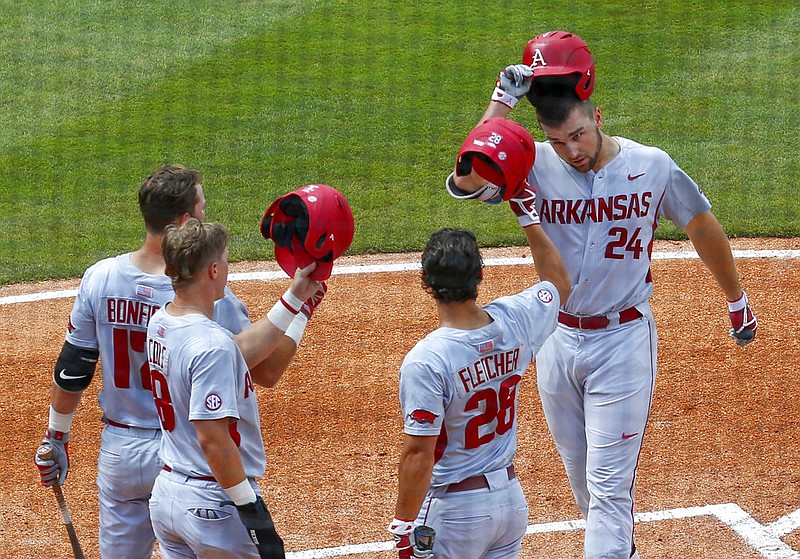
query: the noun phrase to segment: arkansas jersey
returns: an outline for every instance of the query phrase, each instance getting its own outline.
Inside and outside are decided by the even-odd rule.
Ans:
[[[176,317],[162,309],[155,313],[148,327],[148,357],[154,386],[153,393],[163,433],[159,455],[166,465],[179,472],[196,477],[213,476],[198,440],[192,421],[228,418],[231,437],[238,446],[246,476],[254,478],[263,475],[265,468],[265,456],[255,391],[248,367],[230,332],[201,314],[192,314]]]
[[[417,436],[438,436],[431,486],[435,487],[457,482],[469,477],[508,466],[516,453],[517,430],[516,417],[519,383],[537,352],[556,327],[560,301],[557,290],[550,282],[541,282],[516,295],[500,298],[483,307],[494,321],[474,331],[440,327],[421,340],[405,357],[400,370],[400,401],[404,418],[404,433]]]
[[[142,272],[131,261],[130,252],[111,258],[105,259],[88,268],[81,281],[71,313],[66,340],[73,345],[89,349],[99,349],[103,384],[99,397],[99,404],[108,419],[129,426],[158,429],[159,424],[151,390],[150,376],[146,356],[146,330],[150,319],[159,308],[174,297],[170,279],[164,275],[153,275]],[[215,304],[215,320],[236,334],[250,323],[245,305],[226,287],[226,296]]]
[[[536,159],[528,180],[537,191],[536,206],[543,228],[560,253],[570,274],[572,292],[562,308],[571,314],[588,316],[623,310],[646,301],[653,291],[650,273],[650,260],[654,236],[660,216],[667,218],[680,228],[684,228],[696,215],[710,209],[711,205],[696,183],[662,150],[619,137],[613,137],[620,144],[620,153],[599,171],[579,172],[563,161],[548,143],[536,142]]]

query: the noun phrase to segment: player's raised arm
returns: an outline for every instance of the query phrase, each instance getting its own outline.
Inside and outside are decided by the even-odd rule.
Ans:
[[[511,64],[500,71],[491,98],[489,105],[479,121],[479,124],[490,118],[499,117],[506,117],[521,98],[527,94],[531,87],[535,70],[526,64]]]
[[[493,205],[507,200],[525,231],[539,277],[543,280],[552,282],[558,290],[561,302],[565,301],[571,291],[569,275],[558,251],[542,229],[535,205],[536,199],[535,189],[528,182],[527,178],[535,160],[535,144],[529,132],[520,124],[506,118],[492,118],[475,127],[461,146],[454,172],[447,178],[446,187],[451,196],[461,200],[474,199]]]
[[[306,301],[312,297],[321,287],[321,282],[310,277],[317,266],[314,262],[302,269],[298,269],[294,275],[293,281],[291,286],[264,317],[233,337],[239,347],[249,367],[253,367],[259,364],[270,356],[280,343]]]

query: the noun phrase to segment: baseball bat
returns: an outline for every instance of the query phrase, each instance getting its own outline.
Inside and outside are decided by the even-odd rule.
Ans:
[[[63,492],[61,486],[56,484],[51,487],[53,491],[59,507],[70,541],[73,553],[75,559],[85,559],[85,556],[80,545]],[[52,447],[45,445],[41,445],[37,451],[37,455],[40,460],[48,460],[52,459]]]

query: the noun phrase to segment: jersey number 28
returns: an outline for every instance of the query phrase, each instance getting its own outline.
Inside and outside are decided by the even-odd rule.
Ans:
[[[515,420],[515,408],[517,387],[521,379],[521,375],[512,375],[502,382],[498,391],[488,388],[477,392],[466,402],[465,411],[478,410],[483,402],[484,406],[483,412],[469,420],[465,429],[465,448],[474,449],[493,440],[496,434],[503,435],[512,428]],[[485,430],[484,435],[480,433],[482,427],[492,424],[496,422],[494,430]]]

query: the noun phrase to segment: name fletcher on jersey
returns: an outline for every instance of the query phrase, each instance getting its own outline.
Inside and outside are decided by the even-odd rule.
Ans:
[[[516,371],[518,366],[520,347],[511,350],[487,355],[464,367],[455,373],[460,381],[463,388],[464,393],[469,393],[484,384],[496,378],[508,375]]]

